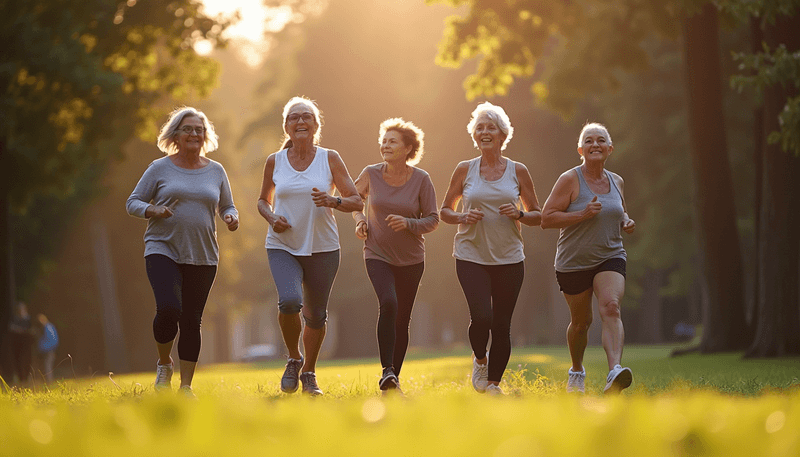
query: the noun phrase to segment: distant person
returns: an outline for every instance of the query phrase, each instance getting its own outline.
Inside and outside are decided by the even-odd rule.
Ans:
[[[633,233],[636,223],[628,217],[624,195],[624,182],[620,176],[605,169],[605,164],[613,150],[612,140],[605,126],[595,123],[587,123],[580,133],[577,151],[581,158],[581,164],[563,173],[558,179],[544,206],[541,228],[560,228],[555,261],[556,278],[570,310],[571,320],[567,330],[567,339],[573,366],[568,371],[567,391],[584,393],[586,372],[583,363],[588,331],[592,321],[592,295],[597,296],[602,328],[602,341],[609,367],[604,393],[618,393],[632,384],[631,368],[621,366],[624,336],[620,312],[620,303],[624,294],[626,269],[626,253],[622,241],[622,232]]]
[[[9,331],[8,337],[11,360],[11,369],[12,379],[8,379],[11,383],[15,374],[20,384],[26,384],[30,377],[32,370],[32,347],[34,339],[33,335],[32,320],[25,303],[21,301],[15,305],[13,315],[8,327]]]
[[[266,161],[260,197],[257,204],[259,212],[270,226],[266,240],[266,246],[270,268],[278,295],[278,321],[288,353],[288,360],[281,381],[281,391],[288,393],[296,392],[301,381],[303,394],[322,395],[315,374],[316,364],[326,331],[328,298],[339,266],[339,237],[333,209],[344,212],[360,211],[364,207],[345,165],[338,152],[320,147],[322,118],[317,105],[307,98],[293,97],[283,108],[284,143],[280,151],[270,154]],[[299,349],[301,331],[306,354],[304,358]],[[305,325],[303,329],[300,317],[301,311]],[[332,195],[336,189],[340,196]]]
[[[436,230],[439,220],[435,190],[427,172],[414,166],[421,160],[424,150],[424,132],[412,123],[399,118],[385,120],[380,126],[378,139],[382,162],[365,167],[355,182],[359,194],[367,203],[367,215],[360,211],[352,213],[356,223],[356,234],[364,242],[364,255],[367,272],[379,302],[377,333],[382,372],[378,387],[382,390],[399,389],[399,376],[409,342],[409,325],[413,306],[424,268],[425,252],[423,234]]]
[[[500,383],[511,353],[510,327],[513,313],[524,277],[522,224],[533,226],[540,225],[541,213],[531,176],[525,165],[504,157],[502,152],[512,137],[513,131],[509,118],[501,107],[485,102],[474,110],[467,129],[481,155],[473,159],[459,163],[454,171],[441,210],[441,219],[448,224],[459,224],[454,243],[454,254],[457,274],[469,307],[470,315],[469,338],[473,353],[472,384],[476,391],[503,395]],[[487,345],[491,334],[491,348],[487,356]],[[460,200],[462,204],[462,212],[455,211]]]
[[[55,327],[48,319],[45,315],[40,313],[37,317],[42,327],[42,335],[38,342],[38,349],[42,359],[45,379],[49,383],[53,382],[54,377],[53,374],[55,358],[56,356],[55,351],[59,344],[59,338]]]
[[[193,398],[191,384],[201,348],[201,323],[203,311],[216,274],[219,256],[215,218],[218,214],[231,232],[239,228],[239,218],[226,172],[221,164],[207,158],[206,154],[218,149],[218,137],[213,126],[204,113],[190,107],[183,107],[173,111],[159,134],[157,145],[167,155],[150,164],[126,202],[129,215],[149,219],[144,237],[146,271],[155,295],[156,311],[153,328],[159,358],[155,386],[157,390],[170,389],[174,365],[170,355],[179,327],[178,355],[180,360],[181,392]]]

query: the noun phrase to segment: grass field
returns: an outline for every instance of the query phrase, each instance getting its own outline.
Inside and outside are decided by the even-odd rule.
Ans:
[[[622,397],[602,397],[607,368],[602,348],[587,350],[587,396],[579,397],[564,394],[569,357],[566,348],[515,349],[502,385],[508,396],[490,397],[473,392],[469,378],[471,361],[467,350],[433,354],[410,354],[400,379],[406,396],[381,397],[376,387],[380,368],[376,359],[321,362],[317,373],[325,397],[314,399],[280,393],[278,387],[283,363],[202,366],[195,377],[196,402],[174,394],[155,394],[152,388],[153,373],[64,381],[53,386],[0,393],[0,456],[59,455],[153,456],[176,453],[182,456],[264,455],[377,456],[787,456],[800,456],[800,360],[742,360],[739,354],[669,358],[670,347],[628,347],[624,359],[634,372],[634,384]]]

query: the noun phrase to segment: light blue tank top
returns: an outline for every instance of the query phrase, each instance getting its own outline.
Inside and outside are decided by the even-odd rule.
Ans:
[[[575,201],[571,202],[566,211],[571,212],[583,211],[588,203],[596,196],[602,205],[602,209],[595,217],[560,229],[555,260],[555,269],[559,272],[566,272],[588,270],[596,267],[605,261],[614,258],[626,259],[626,252],[623,247],[621,231],[622,222],[624,217],[624,209],[621,194],[614,180],[608,171],[604,170],[610,183],[610,191],[605,194],[596,194],[590,190],[584,178],[581,166],[576,166],[575,170],[579,179],[580,188],[578,196]]]

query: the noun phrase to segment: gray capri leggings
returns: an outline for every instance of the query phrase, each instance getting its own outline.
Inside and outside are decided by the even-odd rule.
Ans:
[[[307,326],[313,329],[319,329],[324,327],[327,317],[327,306],[330,293],[339,265],[340,257],[339,250],[328,252],[314,253],[310,256],[295,256],[281,249],[267,249],[269,264],[278,294],[278,306],[280,313],[290,315],[302,312],[303,318]]]

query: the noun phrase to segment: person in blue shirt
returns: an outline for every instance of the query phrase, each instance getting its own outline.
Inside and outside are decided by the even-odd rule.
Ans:
[[[59,344],[59,338],[55,327],[48,319],[45,315],[40,313],[37,318],[43,329],[43,333],[38,342],[38,349],[42,357],[44,369],[44,375],[48,383],[53,382],[53,373],[55,357],[55,351]]]

